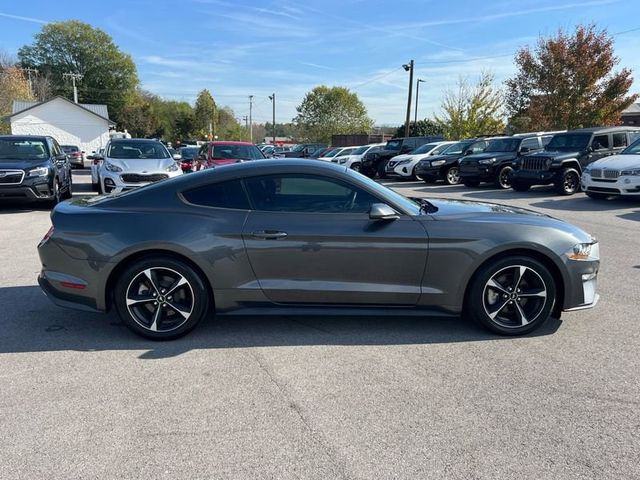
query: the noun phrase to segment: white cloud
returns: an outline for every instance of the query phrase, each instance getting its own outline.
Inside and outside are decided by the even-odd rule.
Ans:
[[[3,13],[0,12],[0,17],[4,17],[6,18],[24,21],[28,22],[41,24],[45,24],[49,23],[48,21],[36,18]]]

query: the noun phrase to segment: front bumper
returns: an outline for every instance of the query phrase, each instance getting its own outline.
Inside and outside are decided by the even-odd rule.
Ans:
[[[53,193],[51,181],[48,177],[39,177],[41,178],[26,179],[19,184],[11,185],[0,185],[0,199],[15,200],[42,201],[51,200],[53,197]]]
[[[182,169],[172,172],[164,172],[140,174],[134,174],[127,172],[112,172],[102,169],[99,175],[103,190],[106,193],[119,193],[125,191],[134,189],[179,175],[183,174]],[[141,180],[132,182],[123,180],[128,175],[137,175],[136,180]],[[162,175],[165,178],[157,178]],[[145,181],[146,176],[149,180]]]
[[[609,195],[630,196],[640,196],[640,176],[621,176],[614,180],[598,178],[593,178],[586,172],[582,174],[581,186],[583,191],[588,192],[600,193]]]
[[[473,180],[483,182],[491,182],[495,180],[497,175],[497,169],[495,165],[483,164],[469,164],[461,163],[459,170],[460,177],[464,179]]]
[[[597,280],[600,262],[598,258],[593,260],[583,261],[567,260],[566,265],[568,277],[565,282],[565,296],[564,300],[563,311],[571,311],[587,309],[594,307],[600,298],[597,292]]]
[[[555,182],[557,178],[557,172],[546,170],[537,171],[539,170],[514,170],[511,175],[512,182],[514,181],[530,185],[547,185]]]

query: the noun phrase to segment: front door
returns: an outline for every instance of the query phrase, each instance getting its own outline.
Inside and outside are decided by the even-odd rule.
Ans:
[[[414,305],[418,302],[427,257],[428,243],[426,232],[420,223],[405,215],[390,221],[371,221],[368,214],[372,203],[380,203],[379,199],[360,188],[329,177],[314,175],[287,174],[248,178],[244,181],[250,195],[253,209],[243,229],[243,237],[250,262],[263,291],[270,300],[277,303],[324,304]]]

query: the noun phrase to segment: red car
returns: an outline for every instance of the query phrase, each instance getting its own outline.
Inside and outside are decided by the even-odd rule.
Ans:
[[[247,161],[264,159],[266,158],[260,150],[253,144],[248,142],[228,141],[213,141],[205,144],[200,147],[197,158],[200,168],[214,168],[214,167]]]

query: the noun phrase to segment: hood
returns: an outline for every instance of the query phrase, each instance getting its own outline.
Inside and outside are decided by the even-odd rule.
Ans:
[[[166,173],[166,169],[171,165],[177,163],[173,158],[155,159],[119,159],[107,158],[105,161],[122,168],[123,173]]]
[[[0,162],[0,170],[30,170],[34,168],[41,167],[46,167],[51,166],[47,159],[27,160],[1,159]]]
[[[416,156],[417,155],[406,154],[402,154],[400,155],[396,155],[390,159],[396,162],[404,160],[411,160],[415,158]]]
[[[570,151],[544,150],[538,152],[532,153],[523,157],[525,158],[529,156],[532,157],[539,157],[550,158],[558,160],[562,160],[574,158],[583,154],[579,151]]]
[[[588,168],[606,168],[622,170],[625,169],[636,169],[640,168],[640,155],[636,154],[621,154],[617,155],[613,155],[596,161],[590,164]]]
[[[484,153],[479,153],[466,156],[460,161],[477,161],[482,159],[486,159],[495,158],[499,159],[516,158],[517,156],[517,152],[482,152]]]
[[[527,209],[485,202],[480,202],[461,200],[439,199],[429,199],[429,202],[438,208],[438,211],[433,214],[435,217],[458,216],[485,214],[500,214],[523,215],[528,215],[532,216],[550,218],[548,215],[543,214]]]

